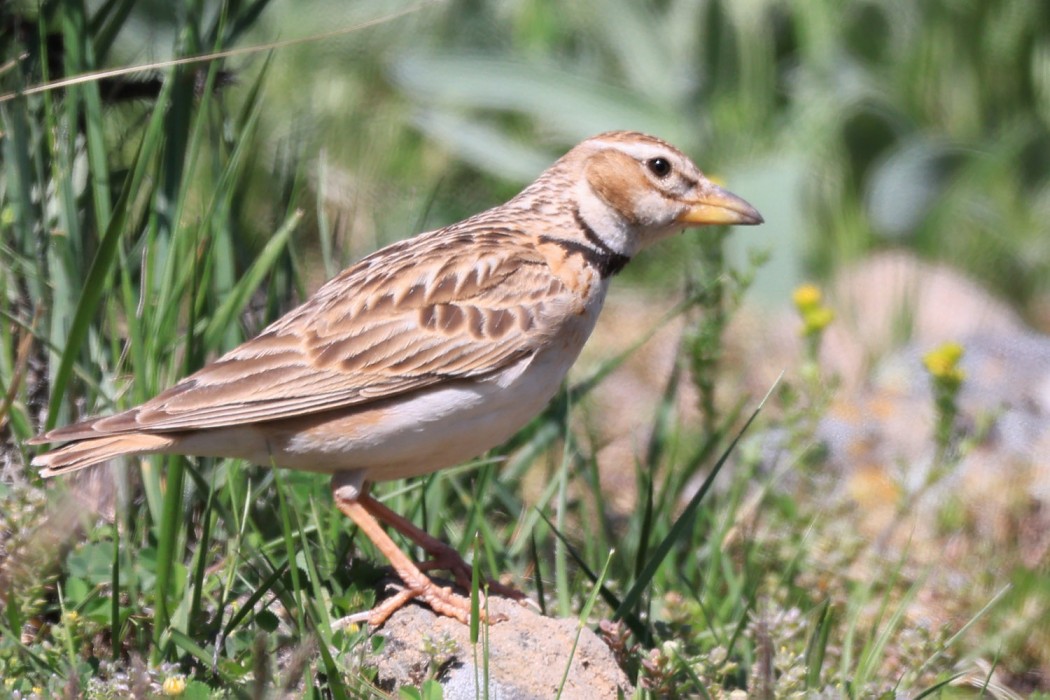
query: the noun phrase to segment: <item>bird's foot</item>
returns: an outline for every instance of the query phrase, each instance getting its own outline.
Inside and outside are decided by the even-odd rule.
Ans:
[[[448,545],[441,543],[441,549],[433,548],[428,548],[427,552],[432,558],[418,564],[420,571],[432,571],[436,570],[447,571],[453,575],[458,586],[463,589],[470,590],[472,586],[473,569],[471,565],[465,561],[455,549]],[[489,595],[494,595],[514,600],[520,602],[527,600],[527,595],[511,586],[505,585],[493,579],[489,579],[481,585]]]
[[[335,502],[338,508],[349,517],[389,560],[395,572],[404,584],[404,588],[369,612],[367,622],[373,626],[380,626],[397,610],[413,599],[418,599],[427,604],[438,614],[454,618],[465,624],[470,622],[471,600],[455,593],[449,587],[439,586],[416,564],[398,548],[384,531],[376,518],[355,495],[351,497],[343,496],[338,488],[334,488]],[[453,548],[427,536],[441,546],[430,544],[427,551],[437,551],[439,560],[459,570],[459,576],[465,576],[470,569]],[[498,621],[503,616],[485,615],[483,607],[479,614],[481,620],[489,623]],[[379,508],[381,515],[388,515],[383,508]]]
[[[391,615],[413,599],[417,599],[426,604],[437,614],[453,618],[464,624],[470,624],[472,606],[470,598],[456,593],[449,587],[442,587],[430,580],[421,588],[404,588],[372,609],[369,614],[369,624],[374,627],[382,625]],[[506,616],[486,613],[483,598],[479,606],[478,614],[480,622],[491,623],[505,620]]]
[[[453,618],[464,624],[469,624],[472,606],[470,598],[457,594],[449,587],[442,587],[431,581],[420,588],[397,587],[397,591],[370,610],[358,612],[339,619],[332,626],[337,629],[344,628],[351,624],[365,623],[374,628],[380,627],[396,612],[413,600],[417,599],[429,606],[436,614]],[[479,621],[491,624],[507,620],[505,615],[486,612],[483,597],[478,610]]]

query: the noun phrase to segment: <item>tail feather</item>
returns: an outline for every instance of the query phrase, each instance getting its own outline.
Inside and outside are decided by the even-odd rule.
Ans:
[[[171,436],[137,433],[129,433],[91,438],[69,444],[33,458],[32,465],[42,468],[40,474],[45,477],[72,472],[123,455],[127,456],[162,452],[174,444],[176,439]]]
[[[75,423],[55,428],[45,433],[36,436],[26,441],[30,445],[60,442],[89,440],[96,437],[122,435],[128,434],[127,429],[123,432],[99,430],[96,426],[101,419],[97,417],[93,417]],[[123,413],[130,413],[129,410]]]

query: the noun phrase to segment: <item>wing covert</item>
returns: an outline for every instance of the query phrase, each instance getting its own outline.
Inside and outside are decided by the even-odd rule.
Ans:
[[[536,352],[574,310],[573,296],[538,253],[507,232],[493,231],[483,233],[461,232],[472,237],[468,243],[453,236],[423,235],[367,257],[324,285],[313,297],[249,340],[142,405],[116,415],[52,431],[47,439],[77,438],[86,431],[95,435],[133,431],[167,432],[275,420],[359,405],[426,388],[439,382],[488,376]]]

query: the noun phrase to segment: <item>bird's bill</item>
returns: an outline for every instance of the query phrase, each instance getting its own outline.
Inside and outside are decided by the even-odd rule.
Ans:
[[[711,184],[704,188],[703,194],[696,200],[690,203],[690,207],[678,218],[678,223],[689,225],[754,225],[763,223],[764,219],[758,211],[743,199],[715,185]]]

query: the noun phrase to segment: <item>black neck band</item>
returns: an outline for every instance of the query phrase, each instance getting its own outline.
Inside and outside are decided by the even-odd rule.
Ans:
[[[614,250],[607,245],[584,220],[579,210],[575,209],[573,213],[575,222],[584,233],[585,238],[592,245],[586,245],[573,241],[548,237],[544,238],[560,245],[573,252],[579,253],[592,265],[598,270],[602,278],[606,278],[616,274],[630,261],[630,257]]]

